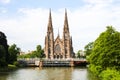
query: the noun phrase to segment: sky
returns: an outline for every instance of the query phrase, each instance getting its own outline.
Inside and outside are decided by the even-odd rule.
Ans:
[[[79,50],[84,50],[84,46],[88,44],[90,42],[94,41],[99,37],[100,33],[106,30],[106,26],[113,26],[116,30],[120,32],[120,0],[0,0],[0,31],[4,32],[7,37],[8,44],[10,45],[15,44],[19,47],[20,47],[23,52],[27,52],[28,50],[33,51],[31,50],[35,50],[37,45],[42,45],[42,48],[44,48],[44,43],[45,37],[47,33],[47,29],[49,12],[49,11],[51,7],[52,19],[55,37],[55,39],[58,33],[58,29],[62,39],[63,27],[64,23],[65,7],[67,10],[68,19],[69,25],[70,35],[72,36],[73,42],[73,47],[75,52],[77,52]]]

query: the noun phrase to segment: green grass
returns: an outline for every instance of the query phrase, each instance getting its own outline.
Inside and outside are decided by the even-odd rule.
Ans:
[[[9,64],[7,67],[0,67],[0,72],[6,72],[15,70],[19,67],[17,67],[14,65]]]

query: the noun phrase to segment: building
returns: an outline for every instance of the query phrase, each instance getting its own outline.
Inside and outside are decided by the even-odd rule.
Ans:
[[[74,55],[72,44],[72,37],[70,35],[68,21],[67,15],[67,11],[65,9],[65,17],[63,31],[63,35],[61,40],[59,34],[58,35],[56,39],[54,39],[54,34],[52,22],[51,10],[50,9],[49,16],[48,24],[47,31],[47,35],[45,37],[45,45],[44,52],[46,56],[46,59],[68,59],[73,58],[75,54]]]

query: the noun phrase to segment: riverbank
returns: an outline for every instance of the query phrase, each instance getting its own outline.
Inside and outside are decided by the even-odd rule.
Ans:
[[[0,72],[5,72],[12,71],[18,69],[18,67],[14,65],[9,64],[7,67],[0,67]]]

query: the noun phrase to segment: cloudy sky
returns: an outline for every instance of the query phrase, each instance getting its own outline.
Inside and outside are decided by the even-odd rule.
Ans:
[[[8,43],[10,45],[15,43],[19,47],[20,47],[22,51],[35,50],[37,44],[43,45],[41,46],[44,47],[44,39],[46,34],[48,21],[49,11],[50,7],[52,11],[52,17],[54,30],[55,36],[56,37],[58,33],[58,28],[61,36],[62,38],[64,19],[65,8],[67,9],[70,32],[71,37],[72,35],[73,41],[73,45],[75,52],[81,49],[83,50],[85,45],[92,41],[93,41],[98,37],[100,33],[106,30],[106,26],[111,25],[118,31],[120,31],[120,0],[0,0],[0,31],[4,32],[5,33],[7,37]]]

